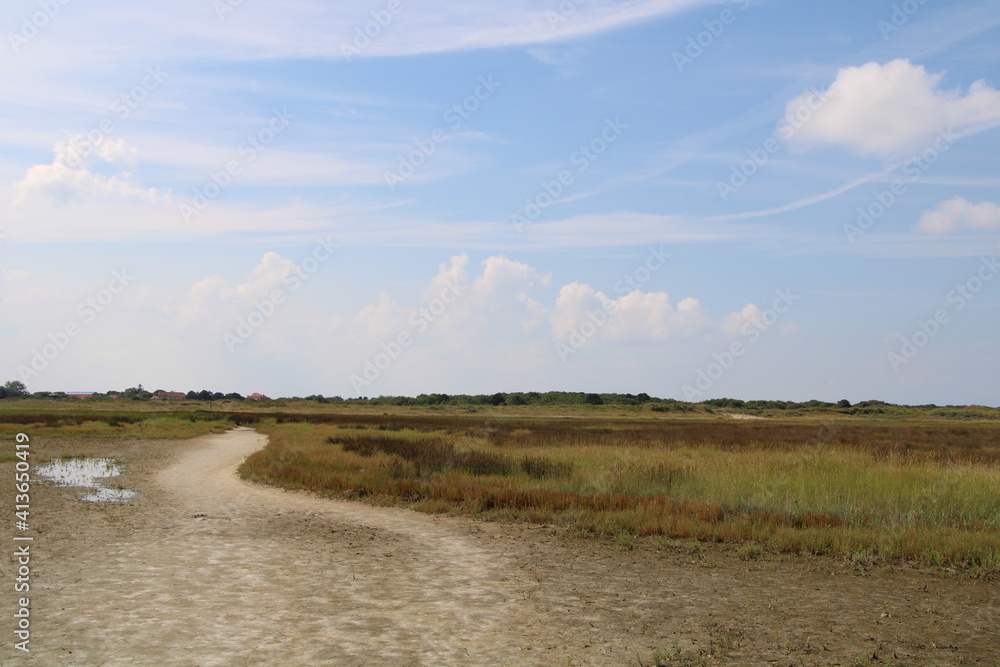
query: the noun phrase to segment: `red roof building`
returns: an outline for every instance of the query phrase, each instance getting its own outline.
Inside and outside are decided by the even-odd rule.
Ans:
[[[260,393],[253,393],[246,398],[253,400],[271,400],[267,396]]]

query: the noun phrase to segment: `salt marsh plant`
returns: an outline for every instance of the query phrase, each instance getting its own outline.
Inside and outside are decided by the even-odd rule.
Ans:
[[[522,520],[557,524],[600,535],[659,535],[677,538],[746,544],[744,555],[756,558],[770,552],[829,554],[868,554],[875,559],[905,559],[956,567],[995,568],[1000,564],[1000,505],[995,501],[1000,482],[1000,429],[990,425],[888,425],[849,424],[818,443],[819,423],[732,423],[724,421],[557,420],[490,420],[442,416],[411,418],[396,416],[359,420],[343,414],[336,421],[319,424],[262,422],[258,427],[271,436],[269,447],[251,457],[240,471],[247,478],[338,496],[345,494],[410,505],[424,511],[463,513],[489,519]]]

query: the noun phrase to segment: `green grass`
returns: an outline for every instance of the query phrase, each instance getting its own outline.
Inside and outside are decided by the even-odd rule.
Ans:
[[[991,410],[976,408],[946,411],[901,409],[890,414],[756,420],[735,420],[725,414],[665,415],[638,408],[558,409],[550,407],[484,408],[478,412],[381,406],[323,408],[290,401],[287,408],[224,410],[210,403],[188,402],[172,407],[120,401],[75,407],[41,401],[0,401],[0,437],[12,440],[14,435],[84,438],[186,438],[245,424],[270,435],[270,445],[240,468],[245,478],[383,504],[405,504],[426,512],[460,513],[487,519],[559,524],[576,532],[611,536],[627,551],[637,535],[655,535],[685,543],[712,541],[739,544],[739,555],[750,560],[781,552],[840,555],[857,563],[899,559],[959,568],[996,570],[1000,564],[1000,424]]]
[[[177,415],[151,413],[115,414],[24,413],[0,414],[0,439],[12,440],[18,433],[25,433],[31,437],[185,439],[208,433],[221,432],[233,426],[228,416],[223,414],[214,415],[208,414]]]
[[[380,504],[405,503],[423,511],[461,513],[491,519],[532,521],[564,525],[575,530],[618,537],[619,545],[630,544],[629,535],[653,535],[744,544],[741,556],[757,559],[769,552],[828,554],[863,560],[900,559],[953,567],[996,569],[1000,563],[1000,504],[995,501],[1000,482],[1000,430],[990,426],[921,426],[884,430],[863,426],[824,443],[806,437],[820,426],[722,422],[601,424],[588,421],[519,421],[421,420],[360,424],[343,417],[341,425],[263,422],[258,427],[272,437],[269,447],[249,458],[240,471],[246,478],[338,496],[365,497]]]

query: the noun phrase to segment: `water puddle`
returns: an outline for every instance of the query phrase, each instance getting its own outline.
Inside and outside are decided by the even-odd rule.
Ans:
[[[115,488],[106,486],[101,481],[105,479],[120,476],[124,469],[112,459],[100,458],[74,458],[72,459],[56,459],[48,463],[37,466],[35,472],[57,486],[90,488],[88,492],[81,494],[80,499],[86,502],[125,502],[138,496],[138,492],[130,489]]]

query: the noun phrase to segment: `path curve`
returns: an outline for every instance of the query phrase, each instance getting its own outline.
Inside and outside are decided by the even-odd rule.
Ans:
[[[249,428],[183,441],[133,439],[33,441],[36,456],[112,456],[126,463],[122,484],[141,491],[137,500],[124,504],[79,503],[79,489],[39,486],[32,493],[31,653],[0,652],[0,667],[67,665],[566,665],[650,664],[655,651],[682,652],[689,665],[713,655],[712,664],[851,664],[860,655],[898,655],[901,663],[926,665],[995,664],[1000,584],[892,567],[856,573],[845,561],[791,556],[744,561],[731,551],[684,544],[668,547],[651,539],[639,546],[553,533],[550,527],[479,522],[460,517],[438,518],[399,508],[382,508],[242,482],[234,473],[240,462],[268,441]],[[11,556],[0,560],[0,577],[11,582],[16,565]],[[15,617],[3,614],[0,631],[11,638]],[[11,474],[5,493],[14,494]]]
[[[245,482],[234,471],[247,456],[266,445],[268,438],[246,427],[196,439],[194,447],[156,475],[154,485],[163,496],[145,525],[135,529],[128,540],[106,546],[103,563],[91,566],[92,579],[59,592],[71,604],[75,595],[87,613],[62,619],[68,644],[77,647],[69,663],[111,665],[160,664],[215,665],[525,664],[517,636],[502,637],[522,623],[511,615],[509,603],[520,594],[504,574],[507,563],[497,547],[485,548],[468,527],[407,510],[332,500]],[[104,637],[94,638],[94,618],[107,619],[112,626]],[[90,628],[87,641],[72,639]]]

